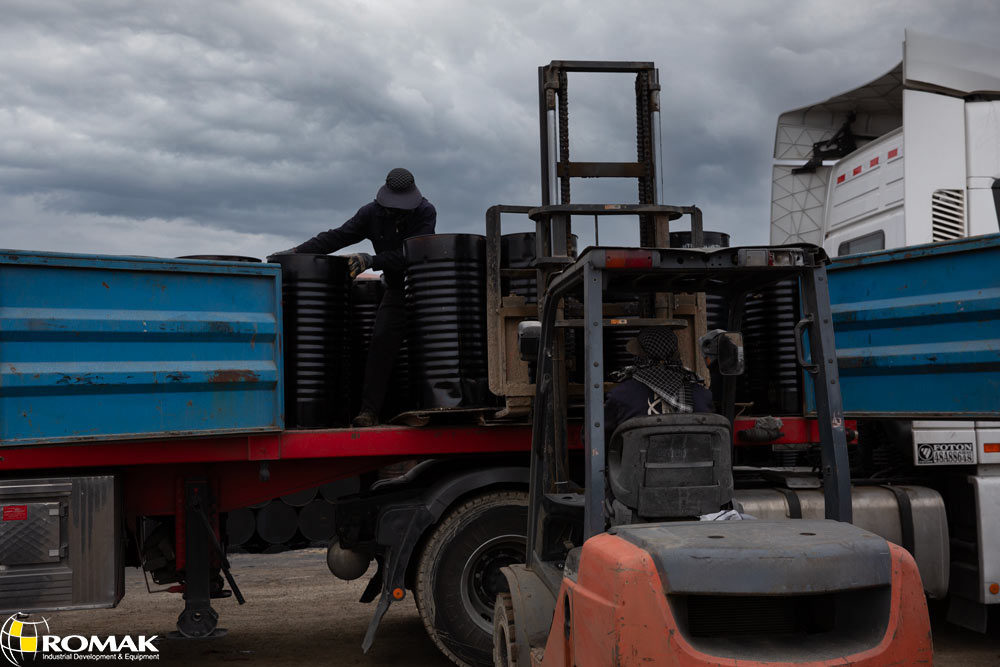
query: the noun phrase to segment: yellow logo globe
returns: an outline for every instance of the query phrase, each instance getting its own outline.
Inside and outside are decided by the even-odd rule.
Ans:
[[[9,617],[0,629],[0,651],[10,664],[20,667],[25,664],[34,661],[40,653],[43,635],[49,632],[48,622],[44,618],[40,621],[28,621],[29,615],[17,613]]]

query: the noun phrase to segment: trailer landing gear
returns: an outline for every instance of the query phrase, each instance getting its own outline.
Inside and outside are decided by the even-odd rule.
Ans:
[[[211,607],[211,597],[221,597],[212,591],[212,580],[215,569],[212,564],[212,548],[218,554],[222,571],[240,605],[246,602],[231,574],[228,561],[212,526],[207,509],[210,505],[208,483],[204,480],[185,480],[184,487],[184,526],[185,548],[184,593],[185,607],[177,619],[177,631],[169,634],[170,638],[217,638],[225,635],[227,630],[218,628],[218,613]]]

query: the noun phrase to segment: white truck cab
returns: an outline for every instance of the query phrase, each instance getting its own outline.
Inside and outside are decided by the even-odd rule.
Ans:
[[[808,242],[823,246],[832,257],[998,232],[1000,201],[1000,50],[961,43],[906,30],[902,61],[886,74],[865,85],[822,102],[780,114],[775,139],[770,240],[772,244]]]
[[[925,244],[1000,232],[1000,51],[906,31],[901,62],[886,74],[851,91],[779,115],[775,139],[770,240],[775,245],[804,242],[820,245],[833,257]],[[952,540],[949,620],[984,633],[987,626],[987,605],[1000,604],[1000,520],[994,512],[1000,500],[1000,421],[913,421],[911,463],[916,469],[934,468],[943,485],[956,478],[958,492],[948,495],[949,532],[960,539]]]

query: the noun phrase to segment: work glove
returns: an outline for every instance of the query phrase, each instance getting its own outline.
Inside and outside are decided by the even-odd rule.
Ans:
[[[372,266],[373,262],[372,255],[365,253],[357,253],[348,255],[348,266],[350,278],[353,279]]]

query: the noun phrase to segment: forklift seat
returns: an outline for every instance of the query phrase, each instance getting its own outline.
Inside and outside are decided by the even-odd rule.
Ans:
[[[613,433],[607,452],[608,495],[629,510],[630,522],[640,522],[689,519],[717,511],[732,500],[733,482],[731,458],[732,440],[730,422],[720,415],[709,413],[671,414],[636,417],[621,424]]]

